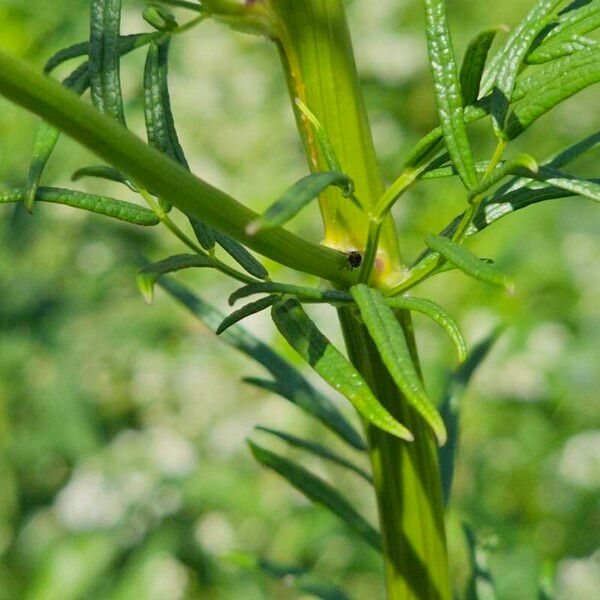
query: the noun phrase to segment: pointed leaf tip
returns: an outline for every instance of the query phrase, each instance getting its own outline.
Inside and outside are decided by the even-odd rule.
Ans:
[[[154,289],[156,278],[153,274],[149,273],[145,273],[141,272],[136,277],[136,282],[146,304],[151,305],[153,301],[154,293]]]

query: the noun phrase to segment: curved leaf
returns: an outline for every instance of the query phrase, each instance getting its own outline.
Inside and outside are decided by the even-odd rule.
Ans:
[[[467,106],[475,103],[479,97],[480,85],[488,54],[492,44],[497,34],[501,28],[497,27],[480,32],[469,44],[465,53],[461,67],[459,77],[461,91],[463,99],[463,104]]]
[[[373,484],[373,479],[365,470],[337,454],[328,448],[315,442],[302,439],[281,431],[258,425],[255,429],[262,432],[270,434],[284,441],[294,447],[305,450],[314,455],[322,458],[337,465],[345,468],[357,474],[368,482]]]
[[[463,104],[454,53],[446,15],[446,0],[424,0],[427,22],[427,35],[430,65],[433,77],[435,94],[438,107],[438,112],[446,146],[463,182],[468,189],[478,184],[474,167],[470,144],[467,134],[463,109]]]
[[[239,265],[251,275],[259,279],[268,279],[269,275],[265,267],[243,246],[235,240],[215,230],[214,237],[219,244]]]
[[[386,298],[386,304],[391,308],[397,310],[407,310],[422,313],[430,318],[444,329],[455,345],[457,352],[459,361],[462,362],[466,359],[466,343],[458,325],[454,319],[440,306],[434,302],[427,299],[404,296],[396,296],[398,297]]]
[[[74,172],[70,179],[73,181],[77,181],[85,177],[91,177],[98,178],[123,184],[136,193],[140,191],[135,184],[124,176],[121,172],[114,168],[106,165],[94,165],[92,166],[81,168]]]
[[[431,235],[426,238],[427,245],[449,262],[468,275],[484,282],[503,287],[510,292],[513,289],[513,285],[508,277],[503,273],[497,269],[494,265],[482,260],[471,252],[465,247],[444,236],[433,236]]]
[[[257,313],[273,305],[279,296],[271,295],[246,305],[240,309],[232,313],[225,318],[216,330],[216,334],[219,335],[225,331],[231,326],[247,317]]]
[[[283,225],[293,218],[307,205],[316,198],[329,186],[336,186],[341,188],[345,196],[350,196],[353,192],[353,185],[351,179],[346,175],[337,171],[329,171],[309,175],[296,182],[261,216],[246,227],[246,231],[249,235],[253,235],[262,230]]]
[[[58,188],[41,187],[37,190],[34,201],[61,204],[114,218],[126,222],[143,226],[150,226],[158,224],[159,220],[153,212],[142,206],[104,196],[100,196],[76,191]],[[27,191],[23,188],[0,191],[0,203],[18,202],[25,201]]]
[[[352,301],[352,296],[346,292],[336,290],[312,288],[288,284],[284,284],[275,282],[265,282],[245,285],[232,293],[229,298],[229,304],[234,305],[237,300],[253,295],[266,293],[285,294],[295,296],[303,301],[308,303],[313,302],[346,303]]]
[[[209,256],[186,254],[174,255],[163,260],[145,266],[138,272],[137,279],[138,286],[146,302],[150,304],[153,299],[154,287],[158,279],[165,274],[188,268],[215,268],[215,261]]]
[[[330,399],[312,386],[300,373],[278,354],[237,323],[220,335],[219,339],[259,363],[276,379],[272,382],[249,377],[245,381],[281,396],[316,418],[326,427],[354,448],[363,451],[366,447],[361,436]],[[175,280],[164,276],[157,284],[183,305],[214,333],[226,316]]]
[[[99,110],[125,124],[120,77],[120,56],[119,51],[121,8],[121,0],[92,0],[91,7],[89,56],[90,84],[93,102]]]
[[[351,292],[358,306],[363,321],[380,354],[381,358],[398,387],[403,393],[407,400],[430,426],[435,433],[440,445],[444,444],[446,440],[445,427],[439,414],[426,393],[421,379],[414,365],[409,347],[402,329],[392,309],[386,304],[386,300],[379,291],[361,284],[351,288]]]
[[[60,131],[53,126],[43,121],[39,127],[35,137],[33,153],[29,169],[27,183],[27,192],[25,200],[25,206],[30,213],[32,211],[34,200],[43,174],[49,159],[52,154],[60,136]],[[89,77],[88,62],[81,65],[76,69],[63,81],[63,85],[81,96],[89,86]]]
[[[258,445],[248,439],[249,448],[256,459],[262,466],[275,471],[312,502],[323,506],[343,521],[377,551],[382,551],[380,535],[350,504],[336,489],[301,466]]]
[[[272,317],[279,331],[288,342],[313,368],[324,380],[349,400],[363,417],[374,425],[402,439],[412,440],[413,436],[406,428],[393,418],[374,395],[358,371],[331,343],[319,330],[309,318],[298,301],[290,296],[284,296],[282,300],[274,304],[272,310]]]

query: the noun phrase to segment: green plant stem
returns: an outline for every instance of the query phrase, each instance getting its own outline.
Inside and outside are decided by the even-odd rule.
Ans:
[[[405,443],[379,430],[366,425],[383,540],[386,582],[389,600],[449,600],[451,596],[436,444],[425,422],[414,413],[391,379],[363,325],[352,315],[350,307],[338,311],[350,358],[366,379],[382,403],[414,432],[416,440],[412,443]],[[368,212],[373,212],[383,192],[382,180],[373,151],[370,129],[363,105],[342,3],[338,0],[270,0],[278,22],[277,30],[285,33],[279,44],[292,101],[298,94],[323,125],[345,172],[357,183],[357,194]],[[370,223],[348,203],[338,203],[334,200],[322,211],[328,231],[356,227],[364,240]],[[298,128],[303,140],[309,161],[318,166],[326,163],[303,120],[297,113]],[[394,258],[393,270],[402,270],[389,218],[383,228],[379,247]],[[414,341],[409,313],[399,312],[399,318],[408,340]],[[377,250],[376,223],[371,226],[371,237],[376,242],[370,244],[373,263]],[[351,239],[355,232],[351,230],[339,234],[342,239]],[[416,350],[412,356],[418,369]],[[373,278],[375,286],[381,279]]]
[[[307,242],[279,227],[249,237],[244,229],[259,216],[229,196],[193,175],[175,162],[143,142],[136,136],[53,80],[39,74],[31,67],[0,52],[0,94],[38,115],[66,133],[107,162],[120,170],[142,187],[149,189],[186,213],[231,236],[257,252],[293,269],[318,276],[342,285],[356,281],[357,275],[349,268],[347,258],[343,253]]]

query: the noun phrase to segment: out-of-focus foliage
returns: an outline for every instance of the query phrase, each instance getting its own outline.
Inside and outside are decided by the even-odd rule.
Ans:
[[[311,567],[316,575],[341,584],[355,599],[381,596],[379,558],[330,516],[313,507],[272,473],[260,470],[250,459],[244,440],[257,422],[318,438],[323,435],[297,409],[238,381],[241,375],[262,375],[255,366],[232,353],[159,292],[152,308],[144,307],[135,287],[135,273],[142,260],[183,249],[155,231],[143,231],[51,205],[38,205],[32,218],[19,207],[1,207],[0,224],[0,599],[298,598],[299,592],[240,559],[240,552],[253,553],[278,563]],[[503,321],[508,328],[463,402],[461,446],[451,511],[465,516],[488,548],[488,561],[502,600],[535,599],[539,574],[555,567],[558,598],[588,600],[599,589],[600,387],[600,243],[597,213],[590,200],[571,198],[531,208],[481,234],[481,242],[515,278],[518,293],[512,298],[451,272],[427,284],[429,294],[458,317],[471,345]],[[262,42],[208,23],[172,43],[171,100],[191,169],[258,209],[264,209],[305,172],[274,50]],[[350,18],[378,149],[388,178],[396,175],[410,144],[436,124],[420,2],[413,0],[348,1]],[[87,1],[4,0],[0,7],[0,46],[40,65],[54,50],[87,37]],[[462,205],[459,183],[429,182],[403,198],[397,209],[404,254],[415,257],[426,234],[440,230]],[[538,159],[600,127],[596,88],[569,101],[523,137]],[[0,186],[23,186],[37,120],[0,100]],[[531,4],[524,0],[492,3],[453,1],[451,23],[459,55],[475,31],[503,22],[514,23]],[[444,373],[453,366],[453,349],[431,322],[415,317],[431,395],[441,394]],[[123,74],[128,122],[142,132],[142,52],[125,58]],[[315,471],[339,483],[371,519],[375,514],[365,482],[314,458]],[[64,185],[88,154],[64,138],[45,178],[50,185]],[[215,300],[230,292],[213,274],[201,273],[185,278]],[[123,31],[142,31],[141,1],[125,2]],[[129,199],[117,185],[82,179],[79,189]],[[316,206],[307,208],[297,227],[317,241],[320,236]],[[277,338],[264,315],[249,321],[253,331],[268,340]],[[599,151],[580,170],[596,175]],[[327,334],[330,313],[315,311]],[[459,529],[451,526],[451,547],[458,545]],[[453,552],[460,579],[463,552]]]

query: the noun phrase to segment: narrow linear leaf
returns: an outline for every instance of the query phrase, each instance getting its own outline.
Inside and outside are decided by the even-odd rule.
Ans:
[[[490,352],[501,332],[501,328],[497,328],[472,349],[464,363],[448,375],[440,406],[440,413],[444,421],[448,435],[448,442],[438,450],[442,484],[443,497],[446,505],[449,501],[454,473],[456,454],[459,441],[459,420],[460,404],[467,387],[476,371]]]
[[[326,508],[362,537],[367,543],[380,552],[382,548],[380,535],[351,505],[336,489],[301,466],[262,447],[248,440],[249,447],[256,460],[263,466],[276,472],[295,488],[303,494],[312,502]]]
[[[530,54],[527,60],[528,64],[541,64],[549,62],[584,51],[588,49],[597,48],[600,44],[598,41],[582,36],[574,36],[571,40],[558,41],[555,43],[544,45],[534,53]]]
[[[141,206],[124,201],[104,196],[100,196],[66,189],[45,187],[39,187],[36,193],[35,202],[44,202],[64,205],[92,212],[126,222],[142,226],[150,226],[158,224],[159,220],[153,212]],[[24,188],[20,188],[0,191],[0,203],[24,202],[28,191]]]
[[[322,458],[337,465],[345,468],[357,474],[371,484],[374,480],[365,470],[337,454],[328,448],[322,445],[312,441],[302,439],[287,433],[277,430],[262,426],[257,426],[255,429],[262,432],[270,434],[284,441],[294,447],[305,450],[314,455]]]
[[[167,32],[172,31],[178,27],[178,24],[173,15],[160,7],[155,5],[152,5],[145,8],[142,15],[145,21],[150,25],[159,31]]]
[[[236,323],[248,317],[264,310],[267,308],[271,307],[278,298],[276,295],[271,295],[246,305],[240,309],[233,312],[224,319],[217,329],[216,334],[219,335]]]
[[[98,109],[110,116],[125,124],[120,77],[120,56],[119,51],[121,8],[121,0],[92,0],[91,6],[89,58],[90,78],[92,100]]]
[[[561,15],[556,24],[544,37],[541,44],[534,48],[527,58],[528,64],[539,64],[560,56],[561,49],[567,53],[570,44],[577,44],[584,35],[593,31],[600,27],[600,2],[593,1],[575,10],[571,10]]]
[[[44,73],[48,74],[65,62],[72,59],[83,56],[88,56],[90,45],[89,40],[84,42],[78,43],[60,50],[51,57],[44,65]],[[121,55],[128,53],[160,37],[161,33],[143,33],[139,34],[132,34],[119,37],[119,51]]]
[[[462,524],[470,551],[471,573],[465,596],[465,600],[497,600],[494,581],[487,565],[487,555],[481,547],[472,529],[465,523]]]
[[[494,87],[492,93],[491,113],[495,131],[498,137],[505,138],[504,129],[513,92],[518,75],[532,44],[538,34],[549,21],[554,10],[563,0],[538,0],[525,18],[519,34],[505,50],[497,66],[497,73],[494,79]]]
[[[33,153],[29,169],[27,183],[27,192],[25,200],[25,207],[31,213],[35,197],[43,174],[60,136],[60,130],[45,122],[41,122],[35,137]],[[81,96],[89,86],[89,79],[88,62],[81,65],[76,69],[63,81],[63,85]]]
[[[539,170],[539,166],[536,160],[529,154],[523,153],[514,158],[506,161],[500,167],[496,169],[469,192],[469,200],[481,195],[505,178],[512,175],[519,175],[522,177],[535,177]]]
[[[597,180],[585,179],[562,173],[553,169],[541,168],[536,177],[536,179],[557,188],[582,196],[589,198],[596,201],[600,201],[600,184]]]
[[[139,190],[135,184],[124,176],[121,172],[114,168],[106,165],[92,165],[94,166],[84,167],[79,169],[72,174],[71,180],[75,182],[85,177],[89,177],[98,178],[114,182],[120,183],[124,185],[134,192],[139,192]]]
[[[431,167],[424,171],[420,178],[424,180],[431,179],[445,178],[458,175],[456,168],[453,164],[438,166],[432,163]],[[489,161],[485,160],[481,160],[474,163],[475,169],[478,174],[483,174],[487,172],[489,165]],[[501,160],[496,168],[500,168],[505,162]]]
[[[154,288],[157,281],[160,277],[168,273],[190,268],[213,268],[216,262],[210,257],[201,255],[183,254],[171,256],[163,260],[145,266],[138,272],[137,279],[138,286],[146,302],[149,304],[153,301]]]
[[[351,292],[357,304],[364,323],[379,352],[381,358],[395,382],[408,401],[430,426],[435,433],[440,445],[444,444],[446,440],[446,434],[443,422],[438,412],[426,394],[422,381],[414,365],[409,347],[401,327],[392,309],[386,304],[386,300],[379,291],[361,284],[351,288]]]
[[[266,293],[283,294],[292,295],[300,299],[304,302],[310,302],[345,303],[352,302],[352,296],[346,292],[335,290],[311,288],[274,282],[247,284],[231,294],[229,298],[229,304],[234,305],[237,300],[253,295]]]
[[[444,236],[437,236],[429,235],[426,239],[427,245],[449,262],[468,275],[474,278],[484,282],[503,287],[510,292],[514,289],[510,279],[493,265],[482,260],[471,252],[465,247]]]
[[[190,223],[194,232],[196,239],[205,250],[210,251],[214,249],[216,241],[214,230],[204,223],[192,217],[188,217]]]
[[[299,98],[295,98],[295,103],[300,112],[305,119],[312,124],[316,136],[326,161],[328,169],[331,171],[342,172],[341,166],[334,149],[325,130],[317,118],[303,102]]]
[[[251,275],[259,279],[268,279],[269,275],[265,267],[243,246],[238,242],[227,236],[215,230],[214,236],[219,245],[247,272]]]
[[[307,205],[321,194],[328,186],[336,186],[341,188],[345,197],[353,194],[353,185],[351,179],[346,175],[337,171],[329,171],[309,175],[301,179],[294,184],[262,215],[246,227],[246,231],[249,235],[253,235],[262,230],[284,225],[300,212]]]
[[[489,51],[494,40],[501,28],[497,27],[480,32],[468,45],[462,64],[459,77],[464,106],[473,105],[479,97],[480,85]]]
[[[473,163],[471,148],[466,129],[462,98],[452,42],[447,21],[445,0],[424,0],[427,22],[427,35],[430,65],[434,83],[434,87],[441,127],[443,132],[446,146],[463,182],[467,188],[472,188],[478,183]]]
[[[348,399],[363,417],[374,425],[400,438],[411,441],[414,437],[406,428],[393,418],[374,395],[360,374],[349,361],[345,358],[317,328],[307,315],[298,301],[290,296],[284,296],[282,300],[272,306],[272,317],[279,331],[288,342],[311,366],[329,384]]]
[[[366,447],[361,436],[330,399],[312,386],[300,373],[278,354],[237,323],[220,335],[219,339],[259,363],[275,378],[273,382],[251,378],[246,379],[247,382],[281,396],[314,417],[330,430],[355,449],[363,451]],[[215,332],[226,316],[172,278],[162,277],[158,282],[159,286],[184,306],[209,329]]]
[[[600,81],[600,60],[592,60],[576,68],[566,71],[563,75],[532,91],[520,102],[515,107],[508,119],[505,132],[508,139],[513,139],[522,133],[535,121],[560,103],[586,88]]]
[[[466,359],[466,343],[458,325],[454,319],[439,305],[427,299],[404,296],[398,296],[391,298],[386,298],[386,304],[395,310],[407,310],[422,313],[430,318],[444,329],[455,345],[457,352],[459,361],[462,362]]]
[[[525,54],[529,50],[536,36],[548,22],[548,17],[552,11],[562,0],[537,0],[525,17],[512,31],[498,52],[494,55],[486,69],[483,76],[481,90],[484,95],[492,91],[502,65],[506,69],[518,61],[519,54],[525,46]]]

